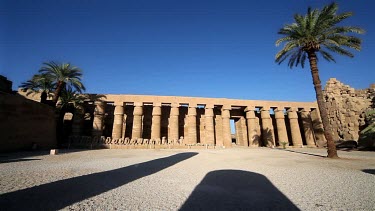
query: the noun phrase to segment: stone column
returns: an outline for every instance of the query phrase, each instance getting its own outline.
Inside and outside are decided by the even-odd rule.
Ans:
[[[297,109],[295,108],[290,108],[288,111],[288,116],[290,124],[291,133],[293,145],[295,147],[301,147],[303,146],[302,139],[299,126],[298,120]]]
[[[123,123],[124,113],[123,102],[118,102],[120,103],[115,103],[114,118],[112,134],[112,138],[115,139],[120,139],[122,136],[122,131]]]
[[[153,106],[152,117],[151,134],[151,139],[158,140],[156,139],[161,139],[161,103],[156,104],[155,102]]]
[[[214,115],[213,110],[214,106],[212,105],[206,105],[205,110],[205,135],[206,133],[205,139],[205,143],[212,145],[216,144],[215,143],[215,136],[214,125],[214,121],[213,117]]]
[[[92,136],[99,136],[99,137],[103,135],[103,127],[105,111],[105,103],[100,101],[96,101],[95,103],[95,107],[93,123]]]
[[[240,119],[240,123],[242,134],[242,144],[240,145],[245,146],[249,146],[248,136],[246,123],[246,119],[245,117],[241,117]]]
[[[270,116],[270,111],[269,113],[270,108],[265,107],[261,110],[262,128],[262,135],[264,144],[268,147],[272,147],[275,146],[275,142],[274,133],[273,129],[272,120]]]
[[[286,143],[285,146],[289,146],[289,142],[286,128],[285,121],[284,108],[277,108],[275,111],[276,124],[278,137],[280,147],[281,146],[283,145],[282,142],[284,142]]]
[[[259,145],[259,140],[260,138],[258,134],[257,133],[256,121],[254,120],[256,119],[255,112],[255,108],[252,106],[248,106],[245,110],[246,113],[247,125],[248,134],[249,144],[250,147],[258,147]]]
[[[122,138],[127,138],[125,137],[126,131],[126,124],[127,116],[124,112],[123,120],[122,133]],[[125,107],[124,108],[125,110]]]
[[[172,104],[171,107],[170,116],[169,121],[170,135],[168,138],[173,141],[178,140],[179,138],[179,109],[178,104]]]
[[[312,123],[310,112],[310,108],[305,108],[301,111],[301,115],[303,127],[305,137],[307,146],[310,147],[316,147],[314,137]]]
[[[187,116],[188,122],[188,143],[191,144],[197,144],[197,132],[196,117],[197,113],[196,109],[196,105],[190,105],[189,103],[188,114],[188,118]]]
[[[230,121],[230,107],[223,106],[222,110],[222,114],[223,122],[222,120],[223,128],[223,143],[226,148],[227,146],[227,148],[232,146],[231,132]]]
[[[72,126],[72,135],[74,136],[78,136],[82,135],[83,123],[84,115],[85,115],[83,106],[77,106],[73,115]]]
[[[215,145],[221,147],[223,147],[224,146],[223,141],[223,119],[221,115],[216,115],[215,118],[215,138],[216,142]]]
[[[320,117],[319,110],[317,109],[313,109],[311,112],[311,116],[314,130],[315,140],[316,138],[316,143],[318,147],[323,147],[325,146],[327,142],[324,135],[324,130],[322,122]]]
[[[131,138],[133,139],[142,138],[142,120],[143,110],[142,103],[134,103],[133,119],[132,137]]]

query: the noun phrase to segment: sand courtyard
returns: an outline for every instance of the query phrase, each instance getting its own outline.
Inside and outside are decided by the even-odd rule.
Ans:
[[[251,149],[238,147],[229,149],[181,150],[66,150],[57,155],[48,155],[48,152],[24,152],[0,154],[0,210],[168,210],[375,210],[375,152],[339,151],[339,155],[342,159],[325,159],[325,149],[292,148],[288,150],[264,148]]]

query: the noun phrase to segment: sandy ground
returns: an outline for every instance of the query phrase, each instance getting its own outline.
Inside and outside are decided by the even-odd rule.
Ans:
[[[326,151],[322,149],[292,149],[286,150],[262,148],[257,149],[233,148],[232,149],[200,150],[110,150],[66,151],[54,157],[44,152],[31,152],[0,154],[0,210],[179,210],[322,210],[375,210],[375,152],[340,151],[339,155],[342,159],[335,160],[324,158]]]

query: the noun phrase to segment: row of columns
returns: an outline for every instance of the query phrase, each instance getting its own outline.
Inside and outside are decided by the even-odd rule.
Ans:
[[[261,142],[260,137],[263,137],[263,144],[270,147],[276,145],[274,130],[269,108],[263,108],[260,110],[261,124],[260,128],[258,117],[255,115],[256,111],[255,107],[246,107],[245,111],[246,115],[242,122],[239,123],[243,140],[243,145],[252,146],[259,146]],[[221,116],[214,118],[214,105],[206,105],[204,117],[205,131],[205,144],[218,145],[229,147],[232,145],[230,120],[230,107],[223,106],[221,112]],[[299,122],[297,112],[300,112],[305,140],[307,145],[312,147],[315,146],[314,130],[311,119],[310,109],[304,109],[299,111],[295,108],[291,108],[287,111],[290,127],[290,131],[293,146],[300,147],[303,145]],[[186,119],[188,127],[186,137],[188,144],[196,144],[198,139],[197,136],[197,117],[196,105],[189,105]],[[112,138],[116,139],[123,138],[125,131],[125,123],[123,103],[115,104]],[[285,120],[284,108],[276,108],[274,111],[276,121],[277,133],[279,143],[284,142],[288,145],[288,135]],[[142,138],[143,107],[143,103],[134,103],[133,119],[132,134],[132,138]],[[169,120],[169,139],[174,140],[179,140],[179,105],[177,104],[171,104],[171,108]],[[152,112],[151,139],[156,139],[161,138],[161,123],[162,113],[161,104],[154,103]],[[105,109],[104,102],[96,102],[93,124],[93,135],[98,136],[102,134]],[[221,123],[220,129],[215,126],[215,121]],[[221,134],[221,139],[215,132]]]

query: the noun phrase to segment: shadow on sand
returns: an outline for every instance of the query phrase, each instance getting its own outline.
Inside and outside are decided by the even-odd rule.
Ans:
[[[366,173],[375,175],[375,169],[364,169],[361,171]]]
[[[285,149],[278,149],[276,150],[280,150],[289,152],[301,154],[313,156],[325,158],[328,156],[324,156],[322,155],[309,153],[296,151]]]
[[[58,181],[13,192],[0,195],[0,205],[1,209],[10,210],[54,210],[61,209],[72,204],[100,194],[107,191],[111,190],[143,177],[150,175],[197,155],[199,153],[180,153],[175,155],[125,167],[113,170],[86,175]]]
[[[41,159],[34,159],[30,158],[30,159],[25,158],[22,158],[18,159],[0,159],[0,163],[6,163],[21,162],[28,161],[43,160]]]
[[[260,174],[251,172],[236,170],[219,170],[210,172],[209,172],[195,189],[185,203],[182,205],[181,210],[185,211],[186,210],[300,210],[284,195],[264,176]]]

